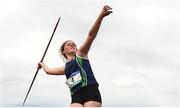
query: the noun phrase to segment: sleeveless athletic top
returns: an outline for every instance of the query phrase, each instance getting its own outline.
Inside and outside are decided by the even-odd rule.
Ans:
[[[76,92],[81,88],[85,86],[94,84],[98,86],[98,84],[95,78],[90,65],[89,60],[78,56],[75,56],[75,59],[74,59],[70,61],[65,64],[65,73],[67,80],[66,82],[70,89],[72,95],[75,91]]]

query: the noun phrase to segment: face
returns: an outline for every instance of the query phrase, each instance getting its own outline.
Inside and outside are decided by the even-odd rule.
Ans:
[[[77,51],[77,47],[75,43],[72,41],[68,41],[65,43],[64,50],[63,54],[70,54],[73,55],[71,54],[75,55]]]

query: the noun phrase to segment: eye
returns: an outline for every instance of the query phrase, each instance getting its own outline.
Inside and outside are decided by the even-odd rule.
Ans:
[[[72,44],[68,43],[67,46],[70,46]]]
[[[68,43],[65,45],[69,47],[70,46],[75,46],[76,48],[76,44],[74,43]]]
[[[76,46],[77,45],[73,43],[72,46]]]

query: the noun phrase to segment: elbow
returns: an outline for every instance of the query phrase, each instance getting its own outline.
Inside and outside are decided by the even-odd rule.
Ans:
[[[91,33],[90,34],[89,32],[87,40],[88,39],[89,41],[93,41],[95,39],[96,35],[97,34]]]
[[[97,33],[98,32],[89,31],[88,38],[93,39],[96,37]]]
[[[89,31],[88,36],[92,36],[93,35],[92,31]]]
[[[95,33],[91,31],[90,31],[88,35],[89,39],[90,38],[95,36]]]

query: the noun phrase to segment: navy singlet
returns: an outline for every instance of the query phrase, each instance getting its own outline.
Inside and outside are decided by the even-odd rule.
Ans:
[[[72,83],[74,84],[69,86],[71,93],[72,94],[76,92],[82,88],[83,87],[94,84],[97,85],[99,85],[95,78],[93,73],[91,67],[89,60],[85,58],[77,56],[74,56],[76,57],[72,60],[66,63],[65,68],[65,74],[68,81],[69,79],[71,84]],[[80,77],[82,78],[79,78]],[[79,81],[76,81],[77,80]]]

